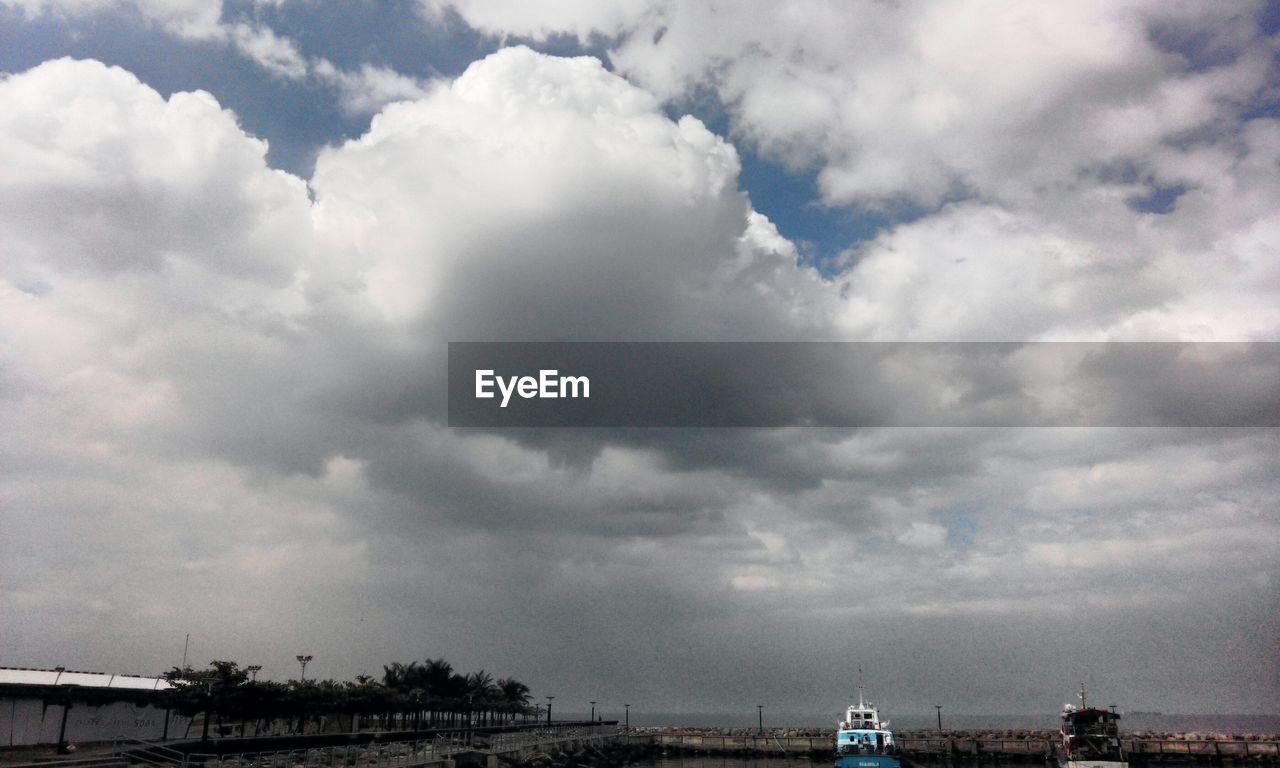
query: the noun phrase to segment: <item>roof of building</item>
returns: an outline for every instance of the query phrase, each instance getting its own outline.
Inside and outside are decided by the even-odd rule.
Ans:
[[[69,670],[0,667],[0,685],[31,685],[36,686],[69,685],[99,688],[145,690],[163,690],[173,687],[165,678]]]

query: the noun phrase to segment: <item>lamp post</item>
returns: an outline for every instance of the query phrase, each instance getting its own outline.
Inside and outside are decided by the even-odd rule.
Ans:
[[[313,655],[297,655],[296,657],[301,666],[301,678],[300,682],[305,682],[305,675],[306,665],[313,659]]]
[[[246,671],[250,673],[251,677],[251,681],[256,682],[256,674],[262,669],[262,665],[250,665],[246,667]]]
[[[206,677],[204,681],[206,688],[205,692],[206,696],[204,720],[202,730],[201,742],[208,742],[208,733],[210,720],[212,719],[213,703],[212,688],[213,682],[212,678]]]
[[[556,696],[545,696],[548,702],[547,707],[547,725],[550,726],[552,721],[551,718],[552,701]]]
[[[624,733],[629,734],[629,709],[632,704],[626,703],[628,704],[624,704],[625,720]]]
[[[590,719],[593,724],[595,720],[595,704],[598,703],[594,700],[589,702],[591,705],[591,714]]]
[[[935,708],[937,711],[937,717],[938,729],[941,734],[942,731],[942,725],[941,714],[942,705],[938,704],[934,704]]]
[[[65,736],[66,726],[69,712],[72,706],[70,685],[62,686],[64,694],[63,705],[63,709],[56,752],[58,754],[68,754],[69,752]],[[60,676],[64,668],[59,667],[58,670]]]
[[[763,736],[762,705],[758,704],[757,706],[758,710],[758,734]]]
[[[468,693],[466,696],[467,708],[466,706],[467,729],[467,734],[466,743],[470,746],[473,742],[473,723],[474,719],[472,707],[472,700],[473,694]]]

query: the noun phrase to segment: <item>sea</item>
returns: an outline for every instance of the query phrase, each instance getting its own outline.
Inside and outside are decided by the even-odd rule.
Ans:
[[[1121,708],[1121,730],[1125,732],[1144,731],[1170,733],[1280,734],[1280,714],[1168,714],[1145,712],[1127,713]],[[648,713],[631,710],[630,721],[631,726],[703,729],[755,729],[758,723],[758,715],[754,708],[750,712],[709,714],[687,713]],[[977,730],[1057,729],[1060,719],[1059,713],[1014,714],[950,715],[944,709],[942,716],[944,730]],[[773,717],[766,709],[764,713],[764,727],[770,731],[793,729],[833,729],[836,717],[817,714],[779,715]],[[882,712],[893,731],[937,730],[937,713],[897,715],[891,712]],[[613,719],[616,715],[605,712],[602,717]],[[575,715],[566,713],[565,718],[573,719]]]

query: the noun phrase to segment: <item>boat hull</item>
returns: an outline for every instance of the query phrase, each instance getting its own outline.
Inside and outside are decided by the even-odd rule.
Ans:
[[[859,754],[857,755],[842,755],[837,757],[833,768],[901,768],[900,760],[896,756],[888,755]]]

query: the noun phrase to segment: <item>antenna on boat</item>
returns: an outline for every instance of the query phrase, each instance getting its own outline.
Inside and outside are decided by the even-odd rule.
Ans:
[[[1082,681],[1079,696],[1081,700],[1081,709],[1087,709],[1086,696],[1085,686]]]
[[[859,665],[858,669],[859,675],[858,683],[859,701],[859,708],[865,708],[865,703],[863,697],[863,679],[861,666]]]

